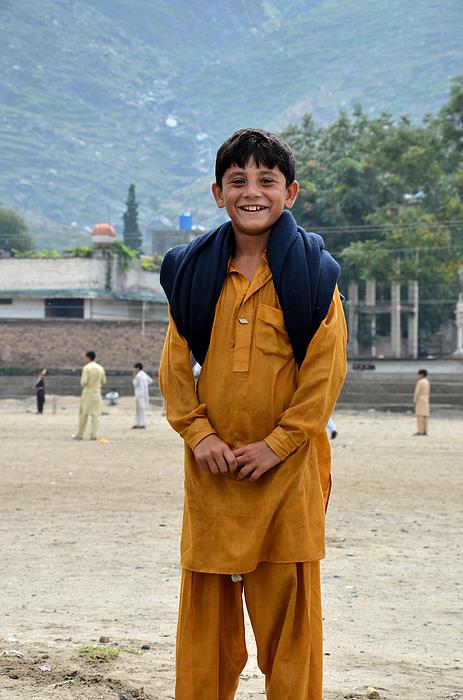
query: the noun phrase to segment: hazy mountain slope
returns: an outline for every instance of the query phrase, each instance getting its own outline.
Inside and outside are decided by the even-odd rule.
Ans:
[[[460,72],[462,15],[460,2],[425,0],[414,5],[398,0],[351,0],[345,4],[334,0],[254,0],[226,0],[218,4],[200,0],[0,0],[0,24],[3,40],[0,49],[0,145],[1,149],[0,204],[20,207],[62,222],[89,225],[107,217],[119,225],[129,182],[135,183],[143,217],[148,218],[151,205],[161,202],[161,209],[175,211],[181,204],[208,215],[194,198],[196,179],[210,176],[216,144],[233,129],[248,123],[276,128],[310,110],[324,122],[335,117],[339,108],[361,102],[373,112],[411,113],[416,118],[439,107],[446,99],[450,78]],[[180,190],[187,185],[188,194],[183,198]]]
[[[310,10],[304,10],[297,17],[295,5],[306,6],[304,2],[292,3],[273,32],[259,34],[231,59],[226,59],[216,69],[215,95],[220,102],[233,90],[238,97],[237,104],[230,106],[234,120],[240,119],[244,107],[247,120],[262,110],[280,123],[287,115],[298,116],[309,110],[324,121],[333,119],[341,106],[347,106],[359,101],[374,112],[388,110],[396,114],[408,113],[417,118],[436,108],[447,98],[449,77],[461,71],[463,54],[458,34],[463,27],[463,14],[461,4],[456,2],[435,2],[405,3],[401,0],[382,2],[324,0]],[[198,87],[206,79],[207,71],[197,75]]]

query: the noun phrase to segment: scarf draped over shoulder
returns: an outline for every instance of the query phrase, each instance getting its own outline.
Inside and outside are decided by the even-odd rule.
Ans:
[[[308,232],[298,226],[290,211],[285,210],[272,229],[267,246],[267,257],[277,295],[282,308],[285,322],[296,362],[300,366],[305,356],[309,344],[328,311],[340,271],[339,265],[324,248],[324,242],[319,234]],[[180,333],[186,340],[196,360],[203,365],[209,346],[216,306],[227,273],[228,262],[234,251],[234,237],[232,225],[230,221],[204,234],[190,243],[173,247],[166,253],[161,267],[160,280],[170,305],[170,311]]]

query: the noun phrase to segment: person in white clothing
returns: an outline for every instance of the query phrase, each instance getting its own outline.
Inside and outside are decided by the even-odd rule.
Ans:
[[[109,392],[105,394],[105,397],[109,406],[115,406],[118,404],[119,394],[114,387]]]
[[[331,416],[327,424],[327,430],[331,440],[334,440],[337,436],[337,430],[332,416]]]
[[[142,363],[135,363],[133,370],[133,383],[135,396],[136,408],[135,425],[132,426],[133,429],[145,429],[146,411],[149,405],[149,385],[153,383],[153,379],[144,371]]]

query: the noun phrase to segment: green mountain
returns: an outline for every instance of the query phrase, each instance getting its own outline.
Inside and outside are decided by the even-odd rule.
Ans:
[[[119,229],[129,183],[134,182],[143,225],[157,214],[169,214],[174,222],[179,211],[191,209],[197,223],[210,222],[216,214],[205,187],[212,175],[215,149],[235,128],[251,125],[278,129],[310,110],[320,122],[330,122],[341,110],[359,102],[370,112],[409,113],[415,120],[438,109],[447,97],[451,78],[461,72],[463,15],[459,0],[408,2],[401,0],[254,0],[222,0],[220,4],[197,0],[0,0],[0,150],[0,205],[21,208],[56,221],[81,228],[109,218]]]

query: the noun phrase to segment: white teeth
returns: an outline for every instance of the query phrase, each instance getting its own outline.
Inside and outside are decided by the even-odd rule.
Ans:
[[[254,212],[260,211],[265,209],[265,207],[261,206],[244,206],[246,207],[242,207],[245,211]]]

